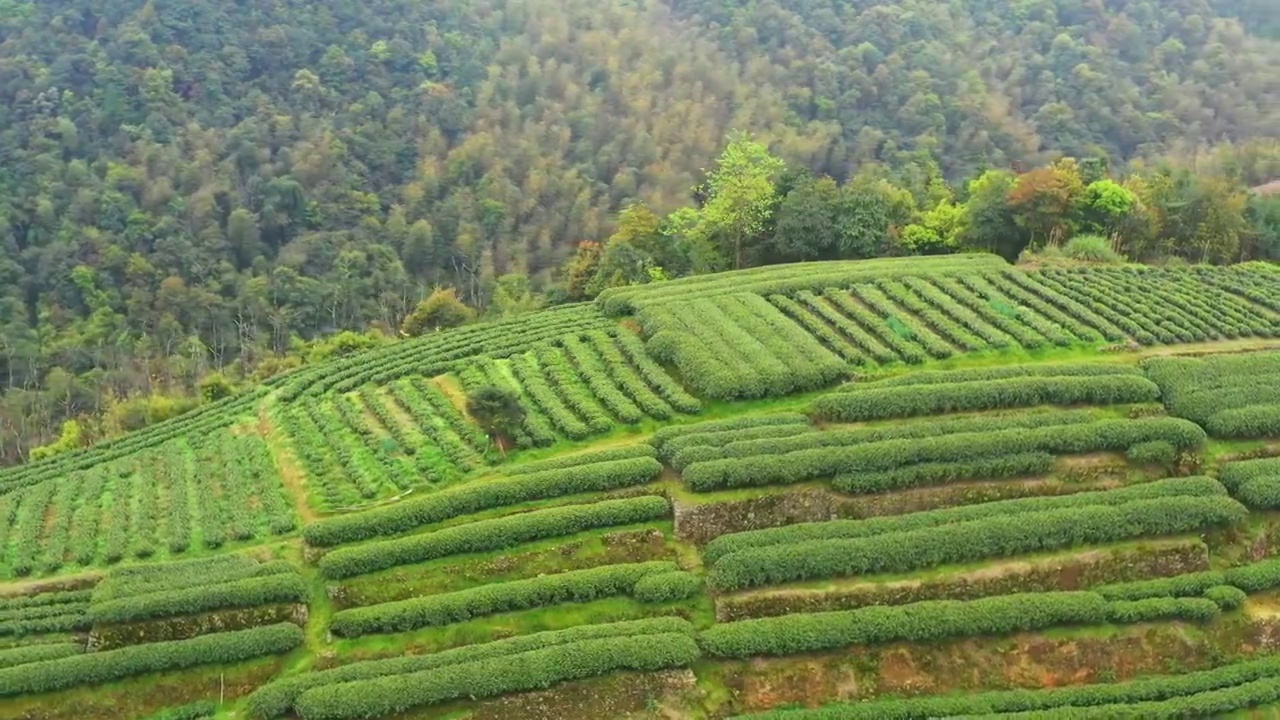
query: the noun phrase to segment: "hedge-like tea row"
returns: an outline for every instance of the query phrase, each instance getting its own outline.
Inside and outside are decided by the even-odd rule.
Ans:
[[[778,656],[892,641],[930,641],[959,636],[1005,634],[1064,625],[1107,623],[1109,603],[1099,594],[1087,592],[1053,592],[1009,595],[966,601],[939,600],[896,606],[871,606],[849,611],[788,615],[713,625],[701,633],[699,642],[707,654],[718,657],[745,658],[763,655]]]
[[[1009,478],[1043,474],[1051,470],[1055,461],[1054,455],[1043,452],[1026,452],[962,462],[921,463],[887,471],[869,472],[837,477],[831,481],[831,486],[838,491],[853,494],[865,494],[905,488],[944,484],[961,480]]]
[[[1268,458],[1232,463],[1223,468],[1221,479],[1230,492],[1247,506],[1256,509],[1274,509],[1280,507],[1280,458]]]
[[[678,568],[673,562],[654,562],[612,565],[481,586],[464,590],[338,611],[332,618],[330,631],[341,637],[355,637],[366,634],[403,632],[423,627],[445,625],[495,613],[553,605],[565,602],[582,602],[609,597],[632,594],[638,581],[650,574],[677,572]],[[673,583],[682,581],[672,577]]]
[[[481,644],[469,645],[432,654],[359,662],[281,679],[259,688],[250,695],[247,705],[249,715],[257,720],[268,720],[289,714],[298,695],[311,688],[348,682],[424,671],[590,640],[615,637],[680,634],[693,637],[695,628],[687,621],[677,617],[660,617],[649,619],[603,624],[575,626],[564,630],[534,633]]]
[[[1165,441],[1179,448],[1199,447],[1206,439],[1204,431],[1192,422],[1175,418],[1145,418],[1134,420],[1104,420],[1083,424],[975,433],[960,433],[920,439],[898,439],[847,447],[818,448],[781,454],[718,459],[691,464],[682,474],[685,482],[693,491],[704,492],[729,488],[778,484],[789,484],[860,472],[890,470],[918,463],[950,461],[959,462],[1025,452],[1044,452],[1066,454],[1127,449],[1135,444],[1153,441]]]
[[[196,559],[161,563],[151,563],[114,568],[93,590],[92,599],[97,603],[151,593],[280,573],[296,572],[292,565],[283,561],[260,563],[246,555],[228,554]]]
[[[1131,601],[1112,601],[1108,607],[1108,620],[1115,623],[1126,624],[1164,620],[1206,621],[1216,617],[1221,611],[1219,605],[1209,598],[1182,598],[1158,597]]]
[[[669,442],[683,436],[779,425],[789,425],[808,424],[808,419],[804,414],[787,412],[764,415],[746,416],[681,425],[669,425],[658,430],[653,435],[650,442],[661,453],[666,451],[665,445]]]
[[[785,709],[740,716],[732,720],[927,720],[931,718],[1054,711],[1065,714],[1074,709],[1090,709],[1096,717],[1164,717],[1150,703],[1169,700],[1191,699],[1196,696],[1267,681],[1275,688],[1280,688],[1280,657],[1265,657],[1211,669],[1180,674],[1151,676],[1121,683],[1108,683],[1034,690],[1024,689],[878,700],[835,704],[815,709]],[[1107,706],[1138,704],[1145,704],[1132,710],[1154,713],[1131,712],[1124,713]],[[1261,704],[1252,700],[1235,707],[1219,707],[1219,713]],[[1193,717],[1206,715],[1188,712],[1169,714],[1174,717]]]
[[[1270,559],[1221,571],[1205,571],[1174,576],[1100,586],[1094,590],[1112,600],[1132,600],[1156,597],[1191,597],[1206,594],[1212,588],[1223,586],[1234,587],[1246,592],[1257,592],[1280,587],[1280,559]]]
[[[81,643],[47,643],[21,646],[0,651],[0,669],[29,663],[53,660],[80,654],[86,650]]]
[[[1142,363],[1147,375],[1160,386],[1165,403],[1172,414],[1190,419],[1202,425],[1213,435],[1219,437],[1262,437],[1280,434],[1280,353],[1251,353],[1239,355],[1212,356],[1205,358],[1153,358]]]
[[[296,573],[276,574],[128,597],[90,604],[88,618],[95,623],[115,623],[143,620],[229,608],[252,607],[275,603],[294,603],[306,601],[308,592],[303,577]]]
[[[752,428],[686,435],[674,439],[666,443],[663,448],[662,458],[679,471],[691,463],[723,456],[720,452],[721,448],[733,443],[774,440],[784,441],[806,435],[816,435],[819,429],[808,423],[789,425],[774,425]]]
[[[697,643],[685,633],[662,634],[594,639],[425,671],[313,688],[301,693],[296,702],[297,713],[304,720],[334,720],[384,716],[451,699],[491,697],[514,692],[542,689],[563,682],[593,677],[621,670],[648,672],[689,665],[701,657]]]
[[[336,549],[321,558],[317,566],[328,579],[340,579],[393,567],[464,553],[498,550],[539,539],[565,536],[591,529],[639,523],[670,515],[670,505],[664,497],[646,496],[583,505],[556,507],[445,528],[434,532]]]
[[[391,506],[318,521],[304,527],[304,537],[308,544],[315,546],[329,546],[404,532],[420,526],[488,509],[534,500],[558,497],[579,493],[608,490],[644,484],[661,474],[662,465],[653,458],[639,457],[521,475],[513,478],[474,483],[403,501]]]
[[[647,457],[652,458],[657,457],[656,449],[651,445],[641,443],[589,452],[558,456],[544,460],[518,464],[502,468],[501,472],[510,477],[595,464],[613,461]]]
[[[994,416],[986,415],[952,418],[911,420],[868,427],[845,428],[762,439],[738,439],[719,447],[692,447],[675,454],[672,463],[678,470],[697,462],[730,457],[745,457],[755,455],[775,455],[813,448],[855,445],[894,439],[921,438],[965,432],[989,432],[1019,428],[1033,428],[1086,423],[1098,420],[1097,414],[1089,410],[1018,411],[1014,413]]]
[[[1174,497],[1139,500],[1117,506],[1097,505],[993,517],[903,532],[848,539],[830,539],[746,549],[717,558],[708,581],[719,590],[731,590],[796,581],[865,574],[902,572],[955,563],[1153,535],[1173,534],[1239,522],[1247,516],[1247,510],[1230,498],[1220,497]]]
[[[1159,401],[1160,391],[1156,384],[1138,375],[1120,374],[1084,377],[1020,377],[939,384],[879,387],[874,384],[859,386],[855,389],[826,395],[814,400],[811,411],[819,417],[834,422],[852,422],[953,412],[1051,405],[1093,404],[1098,405]]]
[[[879,388],[889,386],[905,386],[947,384],[1031,377],[1101,377],[1119,375],[1143,376],[1143,371],[1136,366],[1110,363],[1040,363],[953,370],[924,371],[895,376],[849,387]]]
[[[0,669],[0,696],[48,692],[86,684],[97,684],[151,672],[176,670],[204,664],[229,663],[256,657],[283,653],[299,646],[304,640],[303,630],[291,622],[251,629],[200,636],[192,639],[147,644]]]
[[[1207,476],[1165,479],[1109,490],[1078,493],[1060,496],[1032,497],[953,507],[894,516],[878,517],[860,520],[839,520],[798,524],[730,534],[716,538],[703,548],[703,558],[710,564],[727,555],[753,548],[830,539],[860,538],[1022,513],[1098,505],[1119,505],[1139,500],[1169,497],[1225,497],[1228,491],[1216,480]]]
[[[207,700],[162,710],[143,719],[144,720],[201,720],[215,716],[218,711],[218,702]]]

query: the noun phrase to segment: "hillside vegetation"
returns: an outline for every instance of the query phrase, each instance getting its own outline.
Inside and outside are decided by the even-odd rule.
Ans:
[[[248,387],[289,367],[341,351],[326,340],[339,331],[393,336],[433,286],[452,287],[460,299],[495,320],[559,301],[589,299],[603,287],[770,263],[936,253],[978,248],[1015,258],[1023,247],[1067,240],[1074,232],[1121,236],[1115,249],[1133,259],[1227,263],[1280,256],[1280,201],[1263,203],[1247,191],[1279,178],[1280,44],[1267,0],[1141,0],[1123,3],[962,1],[519,0],[219,3],[206,0],[0,0],[0,462],[12,465],[57,439],[65,420],[81,424],[68,442],[113,437],[192,408],[210,377]],[[772,156],[769,191],[742,217],[708,171],[735,131],[751,133]]]
[[[773,266],[604,291],[597,301],[433,333],[302,368],[249,391],[108,442],[0,471],[0,715],[27,718],[555,718],[908,718],[1037,712],[1085,717],[1209,717],[1277,704],[1274,605],[1280,597],[1280,394],[1280,273],[1267,264],[1161,269],[1126,264],[1019,269],[990,254]]]

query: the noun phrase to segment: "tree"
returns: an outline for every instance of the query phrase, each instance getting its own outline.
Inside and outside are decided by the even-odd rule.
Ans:
[[[1026,235],[1015,223],[1013,210],[1008,199],[1016,178],[1010,171],[988,170],[968,184],[968,201],[964,204],[959,226],[958,237],[963,245],[971,249],[981,250],[998,254],[1010,260],[1016,258],[1027,244]]]
[[[1095,233],[1109,235],[1122,226],[1137,204],[1137,198],[1129,189],[1110,179],[1103,179],[1091,183],[1085,188],[1084,209],[1084,222],[1087,228]]]
[[[475,319],[475,311],[458,299],[454,288],[437,288],[432,294],[418,304],[415,308],[404,320],[401,327],[401,333],[406,336],[415,337],[430,331],[446,328],[458,327]]]
[[[525,410],[520,403],[517,395],[509,389],[490,385],[480,387],[468,394],[467,411],[482,429],[492,438],[514,436],[518,431],[525,418]]]
[[[835,180],[829,177],[820,178],[806,177],[798,180],[782,200],[777,211],[776,220],[770,248],[773,257],[782,262],[812,260],[833,257],[837,244],[837,213],[841,205],[841,191]]]
[[[1047,167],[1037,169],[1019,176],[1009,192],[1008,199],[1015,223],[1028,234],[1032,245],[1043,244],[1058,245],[1075,233],[1080,221],[1081,211],[1086,201],[1082,179],[1074,161],[1064,160]]]
[[[212,403],[234,394],[234,387],[226,377],[219,373],[213,373],[202,378],[198,384],[201,400],[205,403]]]
[[[726,256],[731,257],[734,269],[743,267],[748,255],[756,250],[758,242],[763,238],[776,202],[775,180],[785,167],[781,159],[771,154],[763,144],[751,139],[749,133],[737,132],[730,136],[728,145],[716,162],[716,167],[709,175],[707,181],[708,199],[701,212],[707,235],[717,240]]]

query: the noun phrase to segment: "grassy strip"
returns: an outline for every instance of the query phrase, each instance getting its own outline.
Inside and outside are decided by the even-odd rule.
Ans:
[[[827,539],[746,549],[719,557],[708,579],[712,586],[725,591],[805,580],[877,573],[910,571],[941,565],[1146,536],[1174,534],[1235,523],[1245,518],[1249,512],[1233,499],[1218,497],[1171,497],[1137,500],[1116,506],[1101,505],[1073,507],[995,517],[852,539]]]
[[[465,553],[499,550],[535,540],[570,535],[592,529],[639,523],[669,516],[672,508],[664,497],[646,496],[564,507],[556,507],[450,527],[430,533],[336,549],[320,559],[318,567],[328,579],[341,579],[393,567]]]
[[[423,627],[447,625],[479,616],[570,602],[581,602],[619,595],[632,595],[639,580],[649,575],[677,571],[676,563],[655,561],[606,566],[537,577],[524,580],[492,584],[459,591],[339,611],[332,617],[331,630],[335,635],[349,638],[368,634],[403,632]]]
[[[697,643],[685,633],[662,634],[594,639],[425,671],[313,688],[302,693],[296,704],[298,715],[305,720],[337,720],[385,716],[451,699],[491,697],[508,693],[546,688],[563,682],[597,676],[621,670],[648,672],[689,665],[701,656]]]
[[[543,632],[457,648],[427,655],[394,658],[355,663],[283,679],[259,688],[249,697],[247,708],[250,716],[258,720],[269,720],[291,713],[295,701],[304,692],[312,688],[354,681],[427,671],[445,667],[603,638],[630,636],[682,634],[692,637],[695,629],[688,621],[674,616],[651,619],[575,627],[564,630]]]
[[[54,691],[85,684],[98,684],[146,673],[182,669],[204,664],[229,663],[256,657],[283,653],[301,645],[304,640],[303,630],[290,622],[253,629],[200,636],[192,639],[139,645],[105,652],[91,653],[0,669],[0,697]]]
[[[1165,479],[1112,490],[1078,493],[1062,496],[1022,498],[899,515],[856,520],[842,520],[799,524],[731,534],[716,538],[703,549],[705,562],[712,563],[726,555],[752,548],[836,538],[859,538],[1021,513],[1095,505],[1118,505],[1141,499],[1184,496],[1199,497],[1226,496],[1226,489],[1211,477],[1188,477]]]
[[[400,502],[394,505],[319,521],[305,527],[303,535],[309,545],[328,546],[397,534],[424,525],[488,509],[529,501],[638,485],[651,481],[661,473],[662,465],[652,457],[634,458],[533,473],[512,478],[464,485]]]
[[[1124,717],[1151,718],[1167,716],[1154,704],[1172,700],[1171,708],[1186,700],[1185,710],[1206,707],[1205,700],[1215,703],[1214,709],[1204,713],[1194,712],[1171,713],[1175,717],[1204,716],[1266,702],[1266,695],[1253,695],[1254,685],[1269,685],[1272,692],[1280,693],[1280,657],[1267,657],[1206,670],[1173,675],[1153,676],[1127,682],[1032,690],[1024,689],[834,704],[816,709],[782,709],[740,716],[733,720],[924,720],[928,718],[1034,712],[1056,713],[1051,717],[1077,717],[1069,709],[1088,709],[1093,717],[1119,718]],[[1246,689],[1240,694],[1231,696],[1249,702],[1233,706],[1216,704],[1227,696],[1196,697],[1238,688]]]

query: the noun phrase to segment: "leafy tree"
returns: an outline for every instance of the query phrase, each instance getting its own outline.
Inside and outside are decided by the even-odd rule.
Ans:
[[[218,373],[213,373],[202,378],[199,382],[198,387],[201,399],[205,403],[211,403],[234,394],[234,386],[226,377]]]
[[[1075,162],[1067,160],[1020,175],[1009,192],[1008,201],[1015,223],[1027,233],[1032,245],[1058,245],[1073,234],[1080,221],[1081,211],[1086,201],[1083,182]]]
[[[730,136],[728,144],[707,179],[707,201],[701,210],[704,233],[719,244],[724,255],[732,259],[732,267],[741,268],[763,239],[776,202],[775,180],[785,167],[783,161],[770,153],[767,147],[743,131]]]
[[[406,336],[413,337],[421,335],[427,332],[447,328],[457,327],[475,319],[475,311],[458,299],[454,288],[437,288],[429,296],[419,303],[404,320],[401,326],[401,333]]]
[[[474,392],[468,393],[467,408],[469,414],[486,433],[495,438],[500,436],[511,437],[517,433],[525,417],[525,411],[516,394],[511,390],[490,385],[477,388]]]

